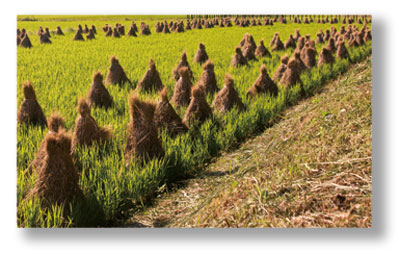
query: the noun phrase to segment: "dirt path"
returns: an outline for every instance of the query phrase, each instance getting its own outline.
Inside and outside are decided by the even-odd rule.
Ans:
[[[326,85],[319,94],[305,100],[283,113],[280,120],[261,135],[247,141],[236,151],[224,154],[205,168],[198,178],[185,181],[184,186],[158,197],[153,206],[136,215],[127,222],[127,227],[371,227],[372,155],[371,138],[372,134],[371,73],[371,58],[354,66],[344,75]]]

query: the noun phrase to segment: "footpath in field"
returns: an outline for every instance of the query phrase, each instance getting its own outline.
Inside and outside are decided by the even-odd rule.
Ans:
[[[127,223],[126,227],[371,227],[372,221],[371,211],[372,207],[372,152],[371,139],[372,135],[371,72],[371,57],[353,66],[343,75],[325,85],[318,94],[302,101],[282,114],[275,124],[261,135],[245,143],[237,150],[223,155],[206,167],[199,177],[185,181],[182,187],[159,196],[152,206],[132,217]]]

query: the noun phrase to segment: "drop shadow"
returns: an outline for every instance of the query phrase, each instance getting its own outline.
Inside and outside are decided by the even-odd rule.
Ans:
[[[387,233],[386,231],[388,223],[385,212],[388,202],[386,192],[386,188],[388,164],[387,163],[388,159],[387,142],[389,139],[385,125],[388,121],[389,117],[387,113],[388,109],[387,97],[389,93],[388,86],[389,86],[387,78],[388,74],[387,67],[388,48],[385,44],[385,41],[389,40],[389,34],[387,30],[387,26],[382,18],[373,18],[372,29],[373,33],[372,50],[372,170],[373,187],[372,196],[372,228],[377,235],[383,236]]]

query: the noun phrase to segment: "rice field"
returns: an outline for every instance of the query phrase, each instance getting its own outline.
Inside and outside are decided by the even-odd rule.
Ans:
[[[283,43],[298,28],[302,36],[310,33],[312,40],[320,29],[324,31],[334,26],[338,31],[343,24],[298,24],[290,22],[283,24],[276,22],[273,26],[227,27],[186,31],[182,33],[163,34],[153,32],[156,21],[186,19],[186,16],[95,16],[58,17],[54,16],[35,16],[36,21],[22,21],[25,17],[18,17],[17,25],[19,29],[25,28],[34,47],[17,49],[17,109],[23,101],[22,84],[28,80],[32,83],[38,100],[46,117],[57,110],[64,118],[66,129],[72,132],[78,115],[77,108],[78,99],[87,95],[94,72],[99,71],[105,76],[110,65],[110,56],[116,56],[132,84],[106,86],[114,101],[114,106],[108,109],[92,108],[91,114],[100,126],[111,126],[113,135],[111,142],[77,149],[73,155],[75,165],[79,173],[79,185],[85,196],[85,202],[75,201],[65,207],[56,205],[48,209],[41,208],[40,200],[25,197],[37,179],[37,174],[27,175],[23,173],[35,156],[49,129],[35,126],[17,125],[17,227],[95,227],[118,226],[131,214],[147,204],[161,191],[167,189],[170,184],[191,176],[202,170],[203,165],[222,152],[233,148],[268,125],[285,108],[296,103],[302,96],[299,84],[287,91],[280,86],[278,96],[261,95],[255,98],[246,98],[246,92],[260,74],[260,66],[264,64],[271,78],[280,63],[280,57],[285,54],[292,55],[293,49],[271,52],[272,56],[250,61],[248,66],[234,68],[230,66],[235,47],[239,44],[246,32],[254,37],[256,44],[263,38],[266,47],[271,51],[269,43],[277,31]],[[186,51],[195,82],[201,77],[202,66],[192,62],[200,42],[204,44],[209,57],[214,63],[218,89],[223,87],[225,74],[229,73],[233,77],[235,86],[246,108],[242,113],[234,109],[223,115],[216,113],[203,124],[191,126],[188,132],[173,138],[163,131],[158,132],[166,155],[160,159],[154,159],[144,164],[132,163],[127,167],[124,161],[124,153],[127,142],[127,125],[129,121],[128,96],[142,78],[148,67],[149,60],[153,59],[163,84],[168,90],[168,97],[171,98],[176,83],[172,76],[172,71],[179,62],[181,54]],[[351,63],[347,60],[336,59],[335,63],[302,72],[301,76],[306,96],[311,96],[317,88],[346,70]],[[118,22],[128,29],[133,19],[139,25],[142,20],[148,24],[153,34],[146,36],[113,38],[105,37],[101,28],[106,23],[113,25]],[[96,39],[89,41],[72,41],[78,24],[96,25],[97,31]],[[372,44],[369,40],[364,46],[348,48],[352,62],[357,62],[372,54]],[[40,26],[50,28],[52,44],[40,44],[37,32]],[[159,93],[139,93],[140,98],[159,101]],[[58,36],[53,33],[58,25],[66,35]],[[316,48],[319,53],[325,44],[316,44]],[[183,118],[186,108],[180,108],[179,115]],[[210,106],[214,96],[208,95],[207,101]],[[354,23],[359,29],[363,25]]]

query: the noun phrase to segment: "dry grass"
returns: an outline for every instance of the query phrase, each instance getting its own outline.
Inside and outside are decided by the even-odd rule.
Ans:
[[[372,85],[371,80],[371,58],[352,67],[345,75],[329,83],[316,95],[303,101],[298,105],[287,110],[273,126],[260,136],[243,144],[241,148],[234,152],[226,154],[208,166],[198,178],[187,180],[185,186],[171,192],[162,194],[153,206],[129,220],[128,226],[141,227],[372,227],[372,152],[371,139],[372,135],[371,96]]]

